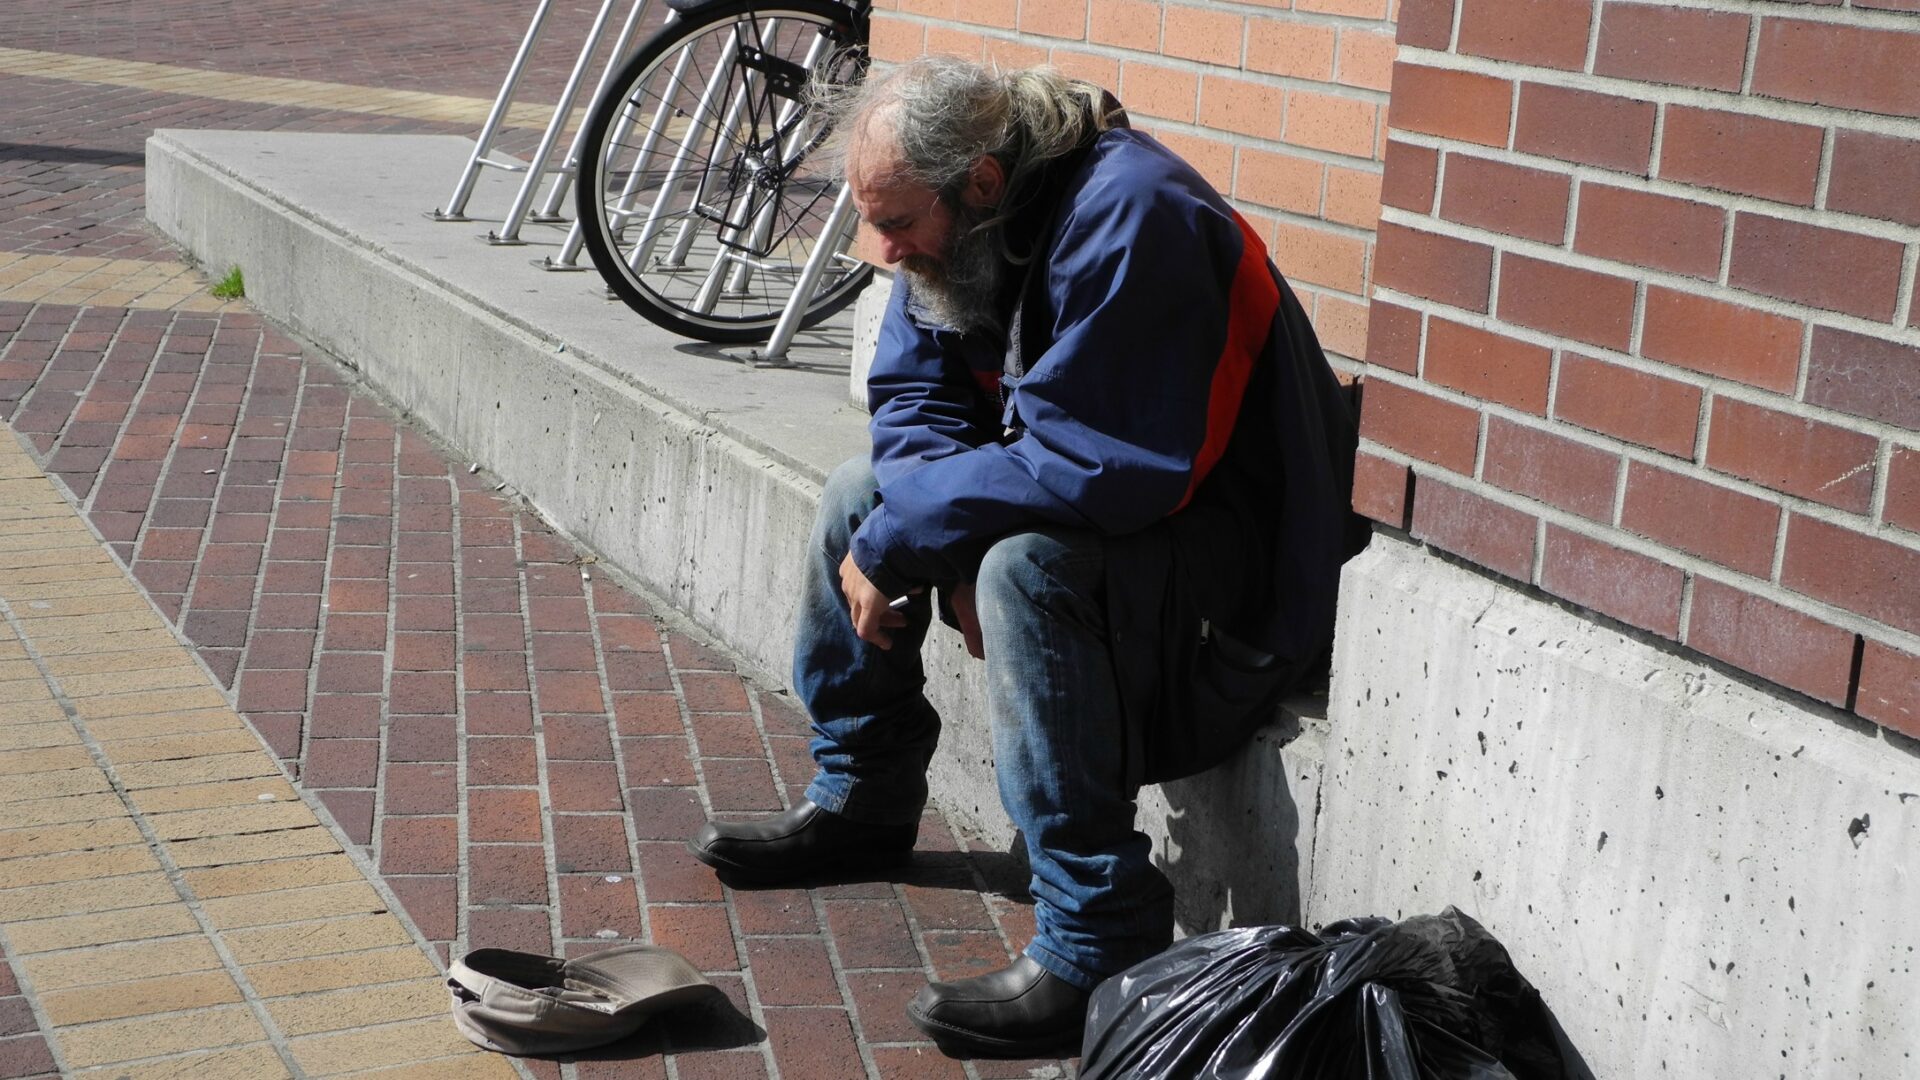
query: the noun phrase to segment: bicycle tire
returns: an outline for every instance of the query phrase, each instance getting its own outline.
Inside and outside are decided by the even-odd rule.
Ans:
[[[819,241],[840,181],[805,168],[805,157],[819,142],[794,91],[794,72],[813,77],[795,49],[833,47],[837,61],[828,74],[837,81],[854,81],[864,70],[865,29],[846,5],[830,0],[717,0],[664,27],[629,58],[590,111],[574,197],[586,249],[611,290],[638,314],[677,334],[720,344],[766,340],[786,306],[796,275]],[[872,266],[829,266],[805,310],[800,326],[810,328],[846,307],[872,277]],[[758,289],[719,286],[724,274],[727,281],[774,282]],[[752,55],[726,45],[729,38],[755,49]],[[635,117],[624,133],[619,118],[631,108]],[[657,254],[669,237],[668,259]]]

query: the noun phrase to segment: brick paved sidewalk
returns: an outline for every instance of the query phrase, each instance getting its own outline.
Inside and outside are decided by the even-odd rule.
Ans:
[[[291,773],[380,871],[413,923],[447,955],[487,945],[572,954],[615,940],[646,939],[681,950],[725,989],[758,1030],[720,1020],[679,1026],[641,1060],[579,1065],[579,1075],[832,1077],[965,1075],[918,1038],[901,1009],[927,977],[961,977],[999,967],[1031,931],[1030,915],[1004,855],[964,853],[937,814],[928,815],[917,860],[892,880],[749,892],[725,888],[682,847],[705,814],[776,811],[797,795],[810,773],[805,722],[786,697],[739,675],[730,658],[609,576],[477,472],[449,458],[327,364],[249,314],[214,315],[0,304],[0,416],[29,440],[163,613],[174,620]],[[1032,1063],[974,1063],[973,1076],[1027,1075]]]

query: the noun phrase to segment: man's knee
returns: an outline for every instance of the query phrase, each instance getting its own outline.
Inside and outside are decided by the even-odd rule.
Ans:
[[[1064,605],[1082,606],[1100,594],[1104,572],[1103,552],[1097,536],[1066,530],[1016,532],[995,542],[981,563],[976,592],[982,610],[1026,607],[1054,611]]]
[[[877,485],[869,457],[859,456],[847,460],[833,470],[823,487],[816,525],[816,539],[824,546],[843,550],[850,541],[851,535],[876,505]]]

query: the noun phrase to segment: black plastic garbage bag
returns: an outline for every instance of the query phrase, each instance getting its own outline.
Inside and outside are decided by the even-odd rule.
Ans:
[[[1288,1080],[1591,1080],[1592,1076],[1533,987],[1515,969],[1505,948],[1474,920],[1450,907],[1439,916],[1419,916],[1396,924],[1380,918],[1358,918],[1327,925],[1320,934],[1285,926],[1243,928],[1199,935],[1102,983],[1091,999],[1083,1043],[1081,1080],[1157,1077]]]

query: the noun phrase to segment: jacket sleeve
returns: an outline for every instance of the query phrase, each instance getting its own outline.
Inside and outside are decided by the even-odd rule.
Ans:
[[[876,586],[892,596],[916,583],[970,581],[991,542],[1017,529],[1054,525],[1120,535],[1144,528],[1175,510],[1186,497],[1208,422],[1210,385],[1227,334],[1229,286],[1242,251],[1238,227],[1222,208],[1190,191],[1162,188],[1142,194],[1102,191],[1091,185],[1077,196],[1059,227],[1044,274],[1054,320],[1049,348],[1031,360],[1024,378],[1008,381],[1010,421],[1023,432],[1010,443],[927,448],[934,435],[923,435],[911,469],[882,468],[883,430],[896,422],[889,411],[875,413],[876,465],[882,502],[853,538],[853,558]],[[886,451],[896,459],[905,437]]]

